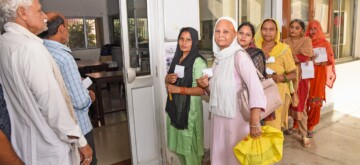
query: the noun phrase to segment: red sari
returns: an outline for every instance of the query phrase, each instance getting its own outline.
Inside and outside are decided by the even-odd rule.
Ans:
[[[326,99],[325,87],[326,85],[331,89],[336,78],[335,70],[334,63],[335,65],[334,55],[331,44],[327,41],[325,36],[322,30],[319,22],[315,20],[310,21],[306,32],[306,36],[310,36],[310,28],[317,28],[317,33],[311,37],[312,41],[313,48],[317,48],[321,47],[326,48],[326,50],[328,61],[325,63],[315,63],[314,67],[315,71],[314,79],[310,79],[310,86],[309,95],[307,103],[308,123],[308,131],[312,131],[319,122],[320,118],[320,110],[323,104],[322,104]]]

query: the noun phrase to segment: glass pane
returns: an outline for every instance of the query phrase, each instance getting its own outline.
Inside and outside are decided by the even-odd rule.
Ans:
[[[308,18],[309,8],[309,0],[292,0],[291,3],[291,20],[296,19],[300,19],[304,21],[307,26],[309,18],[309,16]]]
[[[329,11],[329,0],[315,0],[314,6],[315,8],[315,15],[314,19],[320,21],[322,28],[325,33],[329,33],[328,28],[329,15],[328,17]]]
[[[353,33],[354,8],[355,4],[354,0],[333,0],[333,4],[332,21],[333,19],[332,31],[330,40],[333,45],[334,52],[335,56],[335,58],[342,58],[351,57],[352,55],[353,37],[352,33]]]
[[[120,23],[120,19],[118,18],[114,18],[113,21],[113,45],[118,46],[120,46],[121,40],[121,36],[120,25],[121,27]]]
[[[251,22],[254,26],[257,31],[258,27],[265,18],[265,0],[242,0],[238,3],[240,3],[241,9],[240,19],[239,22],[243,22],[247,21]]]
[[[141,76],[142,75],[146,75],[150,74],[150,63],[149,40],[148,28],[147,9],[147,0],[127,0],[128,25],[129,34],[130,62],[130,67],[135,68],[137,72],[137,75]]]
[[[84,23],[83,19],[73,18],[75,19],[67,19],[69,32],[69,41],[68,46],[72,49],[86,48],[85,47],[85,42],[84,27]]]
[[[87,44],[87,48],[92,48],[96,47],[96,28],[95,19],[86,19],[86,28]]]
[[[212,38],[214,25],[216,21],[216,20],[222,16],[229,16],[235,19],[236,19],[236,1],[232,0],[221,0],[223,1],[215,0],[200,0],[200,31],[201,39],[199,42],[199,49],[202,50],[208,51],[212,51]]]

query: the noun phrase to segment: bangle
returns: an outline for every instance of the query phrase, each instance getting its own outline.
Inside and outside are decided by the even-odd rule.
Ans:
[[[284,76],[284,81],[283,82],[285,83],[289,81],[287,78],[285,72],[283,76]]]
[[[180,94],[185,95],[186,95],[186,89],[188,89],[184,87],[180,87]]]
[[[252,128],[260,128],[262,126],[260,124],[256,125],[252,125],[250,124],[248,125]]]

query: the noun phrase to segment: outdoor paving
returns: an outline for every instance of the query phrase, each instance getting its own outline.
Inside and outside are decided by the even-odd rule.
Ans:
[[[315,131],[314,137],[311,141],[313,145],[309,148],[303,148],[300,142],[301,138],[300,135],[285,135],[285,138],[283,154],[283,159],[277,165],[360,165],[360,117],[359,119],[360,110],[354,111],[352,115],[343,114],[342,112],[333,111],[323,114],[319,125]]]

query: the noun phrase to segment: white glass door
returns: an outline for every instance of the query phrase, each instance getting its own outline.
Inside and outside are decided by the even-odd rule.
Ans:
[[[148,0],[119,0],[120,14],[120,18],[122,38],[123,64],[124,79],[126,90],[127,107],[131,146],[132,160],[132,165],[157,165],[161,164],[161,141],[160,124],[161,118],[157,109],[157,101],[155,96],[156,92],[154,83],[157,79],[156,74],[156,60],[153,60],[152,56],[157,53],[155,49],[152,49],[152,43],[155,43],[153,35],[150,35],[156,25],[148,15],[148,9],[154,10],[149,7]]]

